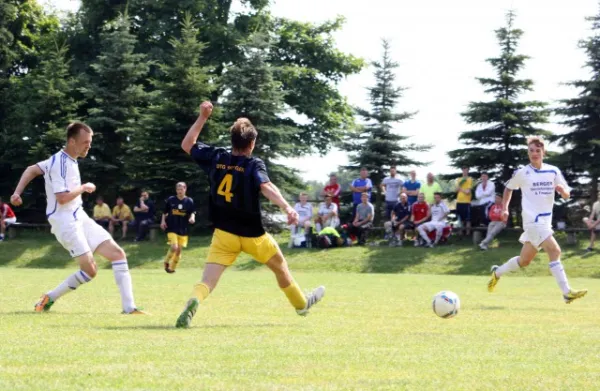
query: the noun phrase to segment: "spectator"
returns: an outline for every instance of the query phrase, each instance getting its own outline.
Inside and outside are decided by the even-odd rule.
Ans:
[[[351,241],[346,235],[342,236],[337,230],[331,227],[326,227],[318,233],[317,242],[318,248],[325,248],[336,247],[349,246],[351,245]]]
[[[355,179],[352,183],[350,187],[353,194],[353,219],[355,216],[357,207],[361,202],[362,193],[366,192],[368,196],[369,200],[371,199],[372,183],[368,176],[368,171],[364,166],[360,171],[360,178]]]
[[[294,239],[299,227],[304,227],[304,234],[306,238],[306,242],[308,243],[312,224],[313,209],[313,205],[307,202],[308,198],[308,193],[302,192],[299,196],[299,202],[295,204],[294,208],[299,215],[298,224],[294,224],[290,226],[291,236],[289,244],[289,247],[292,248],[294,244]]]
[[[586,250],[586,253],[592,252],[594,244],[596,237],[596,231],[600,231],[600,196],[599,199],[593,204],[591,212],[589,218],[583,220],[587,226],[590,231],[590,244]]]
[[[150,228],[150,225],[155,221],[155,206],[153,201],[149,197],[148,191],[142,191],[139,199],[134,207],[134,221],[130,225],[135,226],[137,234],[135,240],[137,242],[144,240]]]
[[[495,184],[491,181],[489,181],[489,177],[487,173],[481,173],[481,182],[477,186],[475,191],[475,195],[476,199],[472,202],[474,214],[477,214],[481,224],[486,225],[489,223],[487,216],[487,212],[490,207],[494,204],[495,200]]]
[[[461,221],[462,226],[466,229],[466,235],[469,236],[471,227],[471,205],[473,181],[471,177],[469,177],[469,168],[465,166],[462,169],[462,177],[456,179],[456,184],[457,198],[456,211]]]
[[[396,245],[401,246],[403,241],[406,230],[410,230],[413,226],[410,220],[411,214],[411,208],[408,202],[408,196],[403,192],[400,196],[400,201],[394,207],[391,214],[391,221],[385,223],[384,226],[386,233],[391,237],[390,246]]]
[[[491,242],[506,226],[502,219],[502,196],[498,194],[495,197],[495,202],[489,208],[489,213],[488,211],[490,221],[488,226],[486,238],[478,245],[484,251],[488,249],[488,246]]]
[[[368,230],[372,227],[372,223],[374,218],[374,209],[373,205],[369,201],[369,194],[365,192],[361,194],[361,203],[357,206],[356,210],[356,214],[352,224],[350,228],[350,233],[356,235],[358,238],[358,244],[363,246],[366,242],[366,238]]]
[[[123,197],[119,196],[116,201],[116,204],[112,212],[112,217],[109,224],[109,231],[112,237],[113,235],[115,226],[121,225],[122,230],[122,239],[126,238],[127,231],[129,223],[133,220],[133,216],[130,207],[124,203]]]
[[[98,224],[105,228],[105,229],[109,227],[110,221],[112,216],[110,208],[103,200],[103,196],[98,196],[96,200],[96,204],[93,209],[93,218],[96,222]]]
[[[338,209],[336,204],[332,202],[332,197],[326,194],[324,202],[320,204],[317,216],[315,220],[317,233],[321,231],[323,226],[328,227],[336,228],[340,223],[338,215]]]
[[[341,189],[340,185],[337,182],[337,176],[333,172],[330,176],[330,181],[328,185],[324,187],[321,193],[321,196],[324,197],[328,195],[332,196],[332,200],[337,206],[339,211],[340,204],[340,200],[339,196]]]
[[[16,216],[13,211],[9,204],[3,202],[0,197],[0,242],[4,241],[5,237],[6,230],[11,224],[15,224],[17,220],[16,221]]]
[[[420,190],[425,196],[425,202],[428,204],[434,204],[434,193],[438,192],[442,193],[442,188],[440,184],[434,179],[434,175],[431,173],[427,173],[427,179],[426,183],[421,185]]]
[[[431,210],[429,206],[425,201],[425,197],[423,193],[419,193],[418,197],[417,202],[411,205],[411,215],[412,229],[417,230],[419,226],[423,224],[428,221],[431,215]],[[419,235],[416,233],[414,242],[414,246],[418,247],[420,243]]]
[[[396,167],[391,165],[390,170],[390,176],[385,178],[382,182],[381,187],[382,192],[385,192],[386,212],[386,219],[390,220],[392,211],[397,203],[400,191],[403,185],[403,181],[397,177]]]
[[[410,180],[404,182],[404,185],[402,189],[402,192],[407,194],[409,206],[413,204],[417,201],[421,186],[420,182],[416,180],[416,172],[414,169],[409,172]]]
[[[447,223],[446,218],[450,211],[443,201],[441,193],[437,192],[434,195],[434,204],[431,205],[431,221],[420,225],[417,229],[420,235],[426,243],[428,247],[433,247],[438,244],[443,234],[443,231]],[[427,233],[435,230],[436,234],[434,243],[432,243]]]

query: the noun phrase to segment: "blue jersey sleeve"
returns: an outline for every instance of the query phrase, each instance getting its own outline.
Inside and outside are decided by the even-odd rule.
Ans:
[[[217,155],[217,148],[199,142],[193,146],[190,151],[190,154],[193,159],[207,174],[210,169],[212,163]]]
[[[268,175],[265,163],[262,160],[258,159],[256,161],[254,172],[253,174],[256,182],[258,184],[259,188],[261,184],[270,182],[270,179]]]

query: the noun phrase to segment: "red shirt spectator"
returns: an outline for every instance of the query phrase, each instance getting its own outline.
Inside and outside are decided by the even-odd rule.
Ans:
[[[412,209],[413,222],[417,223],[421,220],[425,219],[428,216],[429,212],[429,206],[424,200],[424,196],[422,192],[421,194],[420,192],[418,201],[412,205],[411,209]]]
[[[332,196],[332,202],[336,204],[339,208],[340,204],[340,200],[339,195],[341,188],[339,184],[337,182],[337,177],[335,174],[331,174],[330,177],[330,183],[326,186],[324,188],[321,194],[323,196],[328,195]]]
[[[16,216],[10,206],[6,203],[4,203],[0,202],[0,214],[1,212],[3,218],[15,218]]]

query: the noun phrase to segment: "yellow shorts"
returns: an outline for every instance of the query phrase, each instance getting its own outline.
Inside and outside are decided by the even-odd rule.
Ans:
[[[261,263],[265,263],[275,255],[279,250],[278,244],[270,234],[265,234],[259,237],[243,237],[236,235],[217,229],[215,229],[212,239],[207,258],[207,263],[214,263],[229,266],[233,264],[241,251],[254,257],[254,259]]]
[[[168,232],[167,235],[168,244],[170,245],[177,244],[181,247],[186,248],[188,243],[188,236],[182,236],[172,232]]]

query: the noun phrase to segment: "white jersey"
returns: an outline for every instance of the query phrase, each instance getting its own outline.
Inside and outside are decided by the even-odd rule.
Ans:
[[[44,172],[45,186],[45,190],[47,198],[47,205],[46,214],[49,222],[53,225],[62,221],[72,221],[77,219],[76,213],[81,210],[82,200],[81,195],[67,203],[62,205],[58,204],[56,194],[69,192],[74,190],[81,185],[80,175],[77,161],[61,150],[47,160],[37,163],[37,166]]]
[[[446,214],[450,212],[448,208],[443,201],[439,203],[441,204],[432,204],[430,208],[431,212],[431,221],[434,222],[445,222],[446,220]]]
[[[329,206],[329,207],[323,202],[322,202],[319,207],[318,214],[319,216],[323,216],[328,215],[328,214],[333,212],[337,213],[338,209],[336,204],[332,202]]]
[[[311,218],[313,214],[313,209],[312,204],[308,203],[307,203],[303,205],[299,202],[295,204],[294,208],[297,213],[298,213],[300,221],[304,221]]]
[[[506,184],[507,188],[513,190],[521,189],[522,195],[522,211],[523,225],[538,225],[551,226],[553,209],[555,198],[555,187],[559,185],[563,186],[565,190],[570,192],[571,188],[567,184],[561,172],[557,167],[543,163],[541,169],[538,170],[530,165],[517,169],[510,180]]]

